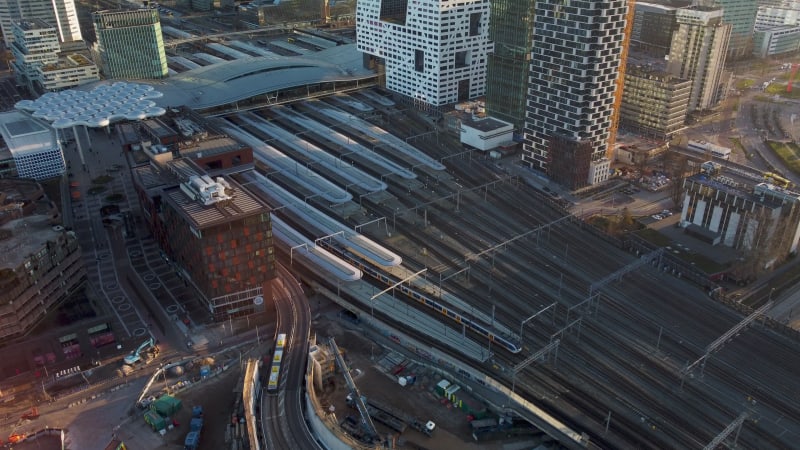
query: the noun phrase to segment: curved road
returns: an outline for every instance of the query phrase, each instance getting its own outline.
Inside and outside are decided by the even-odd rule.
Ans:
[[[298,449],[302,450],[321,449],[312,436],[304,417],[302,404],[308,349],[311,313],[308,301],[302,288],[285,267],[279,265],[279,275],[274,296],[278,319],[276,334],[286,333],[287,339],[283,356],[279,387],[277,394],[270,394],[262,388],[261,406],[263,443],[266,449]]]

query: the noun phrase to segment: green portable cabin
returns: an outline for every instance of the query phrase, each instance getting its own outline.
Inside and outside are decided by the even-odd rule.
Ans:
[[[150,409],[154,411],[163,417],[169,417],[173,416],[176,412],[180,410],[182,406],[182,401],[174,397],[168,395],[164,395],[155,401],[150,405]]]
[[[437,383],[436,388],[436,392],[441,396],[445,396],[445,392],[450,385],[451,384],[449,381],[442,379]]]
[[[166,423],[165,419],[154,411],[147,411],[143,416],[145,421],[154,431],[158,432],[166,428]]]

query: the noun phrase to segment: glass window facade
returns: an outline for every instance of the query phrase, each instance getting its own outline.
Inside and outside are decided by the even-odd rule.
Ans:
[[[758,7],[756,0],[716,0],[716,4],[723,8],[723,21],[732,26],[727,48],[728,49],[727,56],[731,59],[737,59],[751,55],[753,40],[753,34]]]
[[[489,115],[512,123],[515,129],[521,131],[524,125],[525,113],[525,98],[527,91],[533,28],[534,8],[535,0],[491,0],[491,17],[489,35],[495,46],[495,51],[488,56],[486,107]]]
[[[168,76],[167,58],[165,53],[158,9],[140,9],[127,11],[104,11],[93,13],[93,20],[97,41],[97,51],[99,55],[104,75],[109,78],[140,79],[160,79]]]
[[[665,140],[684,128],[692,82],[688,80],[676,78],[666,73],[653,71],[642,68],[628,66],[626,71],[623,95],[620,111],[620,126],[657,139]]]

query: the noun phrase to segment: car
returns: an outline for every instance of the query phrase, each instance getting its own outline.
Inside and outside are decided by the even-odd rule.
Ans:
[[[664,217],[658,214],[655,214],[651,216],[653,219],[658,220],[662,220],[663,218]]]
[[[663,216],[668,217],[674,214],[669,210],[667,208],[660,213]]]

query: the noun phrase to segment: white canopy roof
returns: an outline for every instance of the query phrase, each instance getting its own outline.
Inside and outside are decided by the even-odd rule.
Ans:
[[[53,128],[61,129],[79,125],[91,127],[103,127],[116,120],[140,120],[165,114],[166,110],[150,99],[162,97],[162,93],[148,85],[125,82],[116,82],[112,84],[101,84],[89,91],[76,90],[72,89],[53,93],[47,93],[35,100],[23,100],[16,103],[15,108],[30,112],[32,116],[52,122]]]

